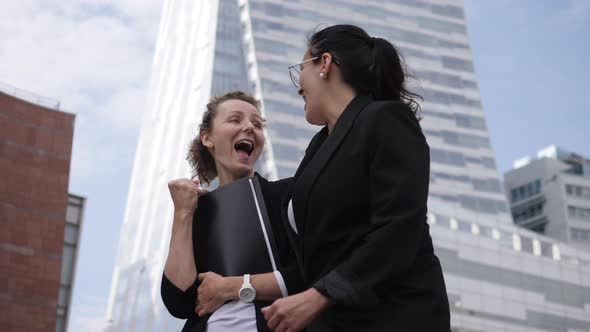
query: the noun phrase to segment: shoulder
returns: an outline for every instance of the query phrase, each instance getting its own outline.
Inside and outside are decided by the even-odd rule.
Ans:
[[[372,147],[367,150],[374,151],[379,146],[389,146],[400,145],[427,146],[426,139],[418,120],[413,110],[407,105],[400,101],[376,101],[368,105],[361,113],[359,117],[359,125],[360,131],[367,138],[366,142]]]
[[[360,133],[364,136],[369,137],[381,136],[385,132],[396,132],[409,130],[418,134],[422,134],[421,128],[416,116],[410,107],[401,101],[373,101],[362,110],[355,121],[355,126]]]
[[[395,119],[402,121],[410,120],[417,123],[416,116],[409,106],[400,101],[387,100],[389,101],[374,101],[365,107],[359,116],[359,119],[366,121],[374,125],[377,121],[392,121]]]

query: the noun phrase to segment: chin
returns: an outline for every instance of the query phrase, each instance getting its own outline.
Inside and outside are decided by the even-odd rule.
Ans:
[[[317,119],[315,119],[311,116],[307,115],[310,113],[307,113],[306,116],[306,121],[310,124],[314,125],[321,126],[325,125],[326,123]]]
[[[235,168],[235,174],[239,175],[239,177],[245,177],[251,175],[249,174],[253,174],[253,167],[248,165],[241,165]]]
[[[310,114],[308,110],[305,114],[305,118],[307,122],[311,124],[315,124],[314,121],[313,117]]]

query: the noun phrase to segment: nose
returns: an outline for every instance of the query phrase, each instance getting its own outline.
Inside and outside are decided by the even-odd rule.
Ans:
[[[301,96],[303,96],[303,91],[300,87],[298,90],[298,94]]]
[[[254,124],[250,121],[246,121],[246,123],[244,127],[243,126],[243,131],[248,132],[253,132],[254,128]]]

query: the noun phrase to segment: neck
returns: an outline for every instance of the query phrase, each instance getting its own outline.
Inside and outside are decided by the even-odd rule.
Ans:
[[[219,187],[224,185],[245,177],[251,177],[255,174],[252,170],[248,173],[233,173],[225,170],[218,167]]]
[[[344,110],[350,103],[356,95],[355,91],[351,88],[347,86],[342,85],[336,89],[337,92],[333,93],[326,99],[331,101],[326,107],[327,107],[326,111],[327,117],[328,132],[330,135],[332,131],[339,117],[340,117]]]

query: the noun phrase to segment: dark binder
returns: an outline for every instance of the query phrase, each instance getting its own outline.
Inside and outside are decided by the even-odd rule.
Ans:
[[[198,207],[193,218],[193,250],[198,273],[211,271],[224,276],[239,276],[247,273],[252,274],[271,272],[277,269],[278,257],[276,245],[258,178],[254,177],[234,181],[206,194],[199,198]]]

